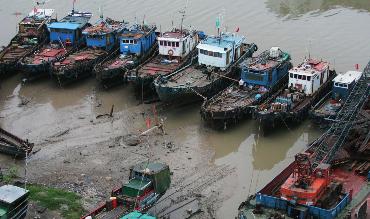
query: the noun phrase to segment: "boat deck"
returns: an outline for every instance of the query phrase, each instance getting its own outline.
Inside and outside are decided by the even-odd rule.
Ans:
[[[126,56],[122,58],[119,56],[115,58],[106,62],[102,64],[103,69],[110,70],[123,67],[128,64],[132,64],[134,59],[133,56]]]
[[[54,61],[57,57],[61,57],[67,54],[67,51],[63,48],[51,48],[50,46],[42,48],[39,52],[38,52],[30,56],[25,58],[24,61],[25,64],[32,64],[36,65],[41,64],[47,62]]]
[[[89,49],[85,49],[72,54],[66,58],[61,62],[55,63],[54,66],[57,69],[61,67],[71,67],[76,64],[79,63],[86,62],[97,59],[97,58],[102,56],[104,55],[108,55],[108,52],[104,50],[99,49],[95,49],[87,48]]]
[[[29,48],[20,46],[12,46],[11,48],[3,50],[4,54],[0,59],[0,61],[5,62],[9,62],[16,61],[24,56],[29,52]]]
[[[138,71],[138,77],[155,77],[161,75],[166,75],[175,71],[182,64],[181,60],[180,62],[174,59],[172,62],[167,62],[162,56],[158,55],[155,57],[147,63],[142,66]]]
[[[206,110],[214,112],[219,112],[231,110],[238,108],[247,106],[251,104],[255,101],[255,96],[258,94],[262,94],[262,92],[258,92],[258,88],[253,88],[251,89],[247,88],[241,89],[235,85],[233,85],[224,90],[221,94],[214,98],[212,102],[211,102],[207,105]]]
[[[328,117],[329,116],[335,116],[338,111],[340,110],[341,106],[342,105],[338,102],[334,101],[330,98],[322,102],[321,104],[316,107],[315,108],[313,112],[317,115]]]
[[[202,87],[211,83],[214,79],[219,78],[218,74],[223,74],[223,72],[217,73],[217,74],[212,73],[211,78],[212,79],[207,79],[207,74],[203,73],[202,69],[198,69],[193,67],[189,67],[180,72],[180,73],[173,76],[168,80],[166,86],[175,88],[178,87],[185,87],[190,85],[193,87]]]

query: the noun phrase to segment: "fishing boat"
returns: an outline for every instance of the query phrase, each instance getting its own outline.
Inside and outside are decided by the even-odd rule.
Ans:
[[[356,82],[358,81],[362,74],[362,72],[358,71],[348,71],[343,74],[339,74],[333,79],[332,90],[319,101],[310,111],[310,117],[313,122],[323,128],[327,127],[331,122],[335,121],[334,118],[341,108],[347,97],[353,88]]]
[[[125,73],[136,68],[158,52],[158,47],[156,41],[156,26],[152,25],[139,24],[135,24],[128,29],[123,31],[119,37],[120,47],[120,54],[118,55],[115,54],[108,57],[94,67],[95,74],[98,81],[106,88],[111,87],[115,85],[122,84],[125,80]]]
[[[61,61],[54,63],[52,72],[54,80],[61,86],[88,77],[92,75],[94,66],[112,53],[116,52],[116,48],[118,47],[118,35],[125,29],[126,25],[124,22],[113,20],[109,18],[105,19],[101,16],[98,22],[94,25],[83,30],[82,34],[86,40],[87,47],[73,53]]]
[[[269,50],[264,51],[256,57],[244,60],[240,65],[241,73],[238,85],[233,84],[228,87],[210,99],[204,101],[201,107],[201,114],[202,118],[207,124],[216,129],[225,129],[230,126],[237,123],[243,119],[251,116],[255,105],[259,104],[263,101],[288,84],[288,72],[292,65],[290,61],[291,57],[288,53],[284,52],[278,47],[274,47]]]
[[[52,66],[66,57],[73,52],[85,46],[85,42],[82,35],[83,30],[90,25],[88,22],[93,14],[86,12],[80,12],[73,9],[70,13],[59,21],[51,23],[48,27],[50,31],[50,43],[45,45],[33,53],[23,58],[20,63],[25,80],[33,80],[47,76],[51,74]]]
[[[321,60],[309,58],[304,60],[301,64],[289,70],[289,86],[281,90],[260,104],[253,113],[254,118],[259,122],[262,130],[265,134],[282,125],[289,127],[291,125],[297,125],[306,118],[311,107],[320,101],[320,99],[326,95],[330,91],[332,80],[336,75],[335,71],[329,69],[329,63]]]
[[[257,46],[254,44],[247,44],[244,36],[240,36],[233,33],[223,33],[218,36],[210,36],[200,42],[197,46],[198,51],[197,60],[194,58],[190,64],[168,75],[160,75],[154,82],[157,94],[162,102],[174,102],[183,104],[186,103],[199,101],[211,97],[232,83],[238,75],[238,64],[246,58],[251,56],[257,50]]]
[[[31,153],[34,145],[33,143],[28,142],[28,140],[24,140],[12,134],[1,128],[0,129],[0,153],[6,154],[18,158],[24,158]]]
[[[10,76],[16,73],[19,69],[18,63],[20,59],[33,52],[43,45],[48,42],[48,33],[47,24],[53,21],[52,15],[54,14],[54,9],[47,9],[35,8],[18,24],[19,30],[17,34],[11,41],[8,46],[3,49],[0,53],[0,77]]]
[[[180,29],[175,28],[172,30],[167,32],[161,33],[159,37],[157,37],[159,53],[138,67],[136,70],[128,72],[126,80],[135,82],[135,89],[137,94],[141,99],[155,96],[155,89],[153,83],[154,79],[161,75],[167,75],[187,65],[191,62],[192,58],[196,51],[196,46],[199,41],[199,35],[203,35],[194,30]]]
[[[130,168],[129,181],[122,186],[120,186],[112,190],[110,201],[103,202],[98,206],[82,217],[81,219],[98,219],[120,218],[130,212],[138,211],[142,213],[147,211],[151,207],[163,196],[169,187],[171,182],[169,166],[163,163],[142,162]],[[133,216],[138,214],[132,213]]]

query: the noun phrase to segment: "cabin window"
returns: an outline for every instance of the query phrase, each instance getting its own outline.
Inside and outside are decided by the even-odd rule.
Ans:
[[[164,41],[164,46],[167,46],[167,41]]]
[[[297,77],[297,74],[294,74],[294,78],[297,79],[298,75]]]
[[[302,80],[306,80],[306,76],[304,75],[302,75]]]
[[[179,47],[179,42],[176,42],[176,47]]]
[[[222,58],[222,54],[218,52],[214,52],[214,57],[217,57]]]
[[[137,44],[137,40],[134,40],[133,43],[136,44]]]
[[[311,81],[311,76],[307,76],[307,81]]]
[[[163,41],[160,41],[160,45],[163,46]]]
[[[298,79],[301,80],[302,80],[302,75],[298,75]]]
[[[290,73],[290,78],[293,78],[293,73]]]
[[[211,56],[213,56],[213,52],[212,51],[208,51],[208,55]]]
[[[176,45],[176,43],[174,42],[172,42],[172,47],[175,47]]]

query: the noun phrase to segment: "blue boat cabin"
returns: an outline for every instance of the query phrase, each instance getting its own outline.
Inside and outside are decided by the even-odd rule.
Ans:
[[[340,74],[336,76],[333,80],[332,98],[339,98],[343,100],[347,99],[346,98],[349,94],[357,81],[358,81],[362,74],[362,72],[356,71],[349,71],[344,74]]]
[[[140,25],[134,25],[128,30],[123,31],[123,32],[120,37],[120,53],[124,55],[129,55],[133,54],[139,56],[146,53],[154,44],[156,40],[156,32],[155,34],[156,27],[154,26]]]
[[[245,36],[238,36],[234,34],[228,33],[224,33],[220,36],[210,36],[200,42],[197,47],[198,49],[198,61],[200,65],[212,66],[220,68],[222,70],[226,69],[241,56],[242,52],[242,45],[245,39]]]
[[[269,50],[266,50],[257,57],[252,59],[251,63],[249,63],[249,60],[245,60],[241,65],[241,79],[245,84],[250,85],[256,85],[263,86],[269,88],[275,85],[280,79],[286,75],[289,69],[290,65],[290,56],[288,53],[281,51],[279,47],[273,47]]]
[[[117,45],[117,39],[119,34],[123,31],[125,27],[125,23],[112,20],[113,19],[107,18],[108,19],[104,20],[101,18],[96,24],[92,26],[85,29],[82,34],[85,36],[87,46],[91,48],[99,48],[107,50],[111,50],[113,48]]]
[[[73,11],[58,22],[54,22],[49,25],[48,26],[50,33],[50,41],[53,43],[62,43],[66,46],[78,46],[84,43],[84,38],[82,34],[82,30],[87,26],[90,19],[92,15],[91,13],[79,12]]]

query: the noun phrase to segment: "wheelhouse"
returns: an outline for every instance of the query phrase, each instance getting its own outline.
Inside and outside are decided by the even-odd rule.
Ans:
[[[293,87],[299,91],[303,92],[307,95],[311,95],[315,93],[321,86],[323,84],[328,80],[329,74],[329,63],[327,62],[311,59],[307,59],[301,64],[294,68],[289,71],[289,87]]]
[[[245,39],[245,36],[238,36],[234,34],[227,33],[223,33],[220,37],[216,36],[210,36],[200,42],[198,46],[197,45],[198,51],[198,61],[200,65],[203,65],[217,67],[223,70],[227,68],[236,60],[241,56],[242,52],[242,45]]]
[[[74,10],[61,20],[59,22],[55,22],[51,23],[48,27],[50,31],[50,41],[53,43],[62,43],[68,46],[77,46],[84,43],[84,39],[82,35],[82,30],[88,26],[88,22],[93,14],[86,12],[76,12]]]
[[[54,9],[46,9],[34,8],[28,15],[28,16],[23,19],[19,24],[19,32],[22,36],[26,36],[33,37],[37,36],[38,30],[44,25],[48,24],[52,19],[52,17],[55,11]]]
[[[159,54],[165,56],[181,59],[187,56],[195,47],[198,44],[199,40],[198,36],[196,31],[190,31],[185,29],[181,30],[177,29],[175,29],[172,31],[166,32],[162,34],[157,38],[159,46]]]
[[[139,25],[135,24],[137,25],[133,25],[130,29],[126,30],[121,34],[120,39],[120,53],[126,55],[135,54],[135,55],[139,56],[146,53],[154,44],[156,40],[156,32],[155,34],[156,27],[153,25]]]
[[[96,24],[92,26],[85,29],[82,34],[84,35],[86,39],[86,43],[88,47],[97,48],[101,48],[106,50],[110,50],[116,45],[118,36],[124,30],[125,26],[123,22],[115,21],[109,18],[108,17],[105,21],[101,18]]]
[[[272,47],[271,49],[263,52],[257,57],[250,59],[246,60],[240,64],[241,70],[241,78],[245,84],[250,85],[258,85],[266,87],[266,88],[271,87],[275,84],[285,75],[286,75],[290,67],[290,56],[288,53],[284,52],[278,47]]]
[[[357,81],[358,81],[362,74],[362,72],[356,71],[349,71],[344,74],[340,74],[333,79],[333,87],[332,91],[333,94],[333,98],[337,98],[338,97],[342,99],[346,99],[352,89]]]

